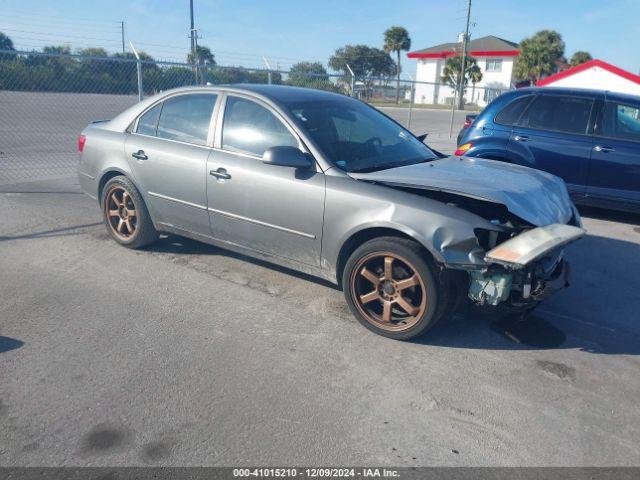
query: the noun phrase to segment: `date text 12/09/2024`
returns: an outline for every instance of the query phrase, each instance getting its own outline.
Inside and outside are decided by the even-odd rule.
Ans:
[[[399,473],[397,470],[384,468],[288,468],[238,468],[233,470],[233,476],[238,478],[247,477],[251,477],[268,478],[272,477],[281,478],[337,478],[341,477],[350,478],[355,478],[359,477],[366,478],[399,478]]]

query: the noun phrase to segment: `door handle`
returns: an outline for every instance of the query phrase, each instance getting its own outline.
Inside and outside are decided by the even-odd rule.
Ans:
[[[222,168],[218,168],[217,170],[210,170],[209,174],[219,179],[230,179],[232,175],[228,174],[226,169]]]
[[[594,151],[606,153],[615,152],[615,149],[611,147],[605,146],[596,145],[594,148]]]
[[[514,138],[514,140],[518,141],[525,142],[529,140],[529,137],[524,135],[515,135]]]
[[[147,160],[148,158],[148,157],[143,150],[138,150],[137,152],[133,152],[132,155],[132,157],[137,159],[140,160]]]

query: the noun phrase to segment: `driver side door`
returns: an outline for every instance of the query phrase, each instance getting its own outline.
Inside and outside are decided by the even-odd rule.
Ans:
[[[316,267],[320,265],[321,242],[324,210],[325,186],[324,175],[316,164],[307,169],[270,165],[262,162],[262,155],[266,149],[276,146],[294,146],[304,149],[303,145],[284,118],[269,105],[251,97],[235,94],[225,96],[218,117],[214,147],[207,161],[207,197],[212,236],[220,240],[268,255],[285,258]]]

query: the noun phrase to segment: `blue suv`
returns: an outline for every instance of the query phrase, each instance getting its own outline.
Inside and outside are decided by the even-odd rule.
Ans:
[[[549,172],[563,178],[575,203],[624,210],[640,211],[640,97],[601,91],[557,88],[526,88],[505,93],[494,100],[462,135],[456,155],[493,159],[531,167]]]

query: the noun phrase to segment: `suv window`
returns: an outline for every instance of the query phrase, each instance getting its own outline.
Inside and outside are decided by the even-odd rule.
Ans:
[[[139,119],[137,127],[136,132],[137,133],[145,135],[155,136],[157,131],[157,125],[162,105],[161,103],[155,106],[149,110],[143,115]]]
[[[538,95],[524,114],[519,123],[521,126],[540,129],[557,131],[576,134],[586,134],[588,124],[593,100],[589,98],[585,98],[551,95]]]
[[[237,97],[229,96],[226,102],[223,124],[222,139],[222,148],[227,150],[248,153],[262,156],[266,149],[276,146],[298,146],[298,142],[281,121],[270,111],[266,108],[253,101]]]
[[[498,124],[510,126],[517,122],[522,113],[532,100],[533,96],[531,95],[527,95],[515,99],[505,106],[496,116],[494,120]]]
[[[640,141],[640,108],[636,106],[625,105],[612,102],[606,102],[605,105],[602,118],[602,124],[599,130],[602,135],[608,137],[636,141]]]
[[[210,122],[217,95],[213,94],[187,94],[168,99],[164,101],[157,129],[157,137],[200,145],[206,145]]]

